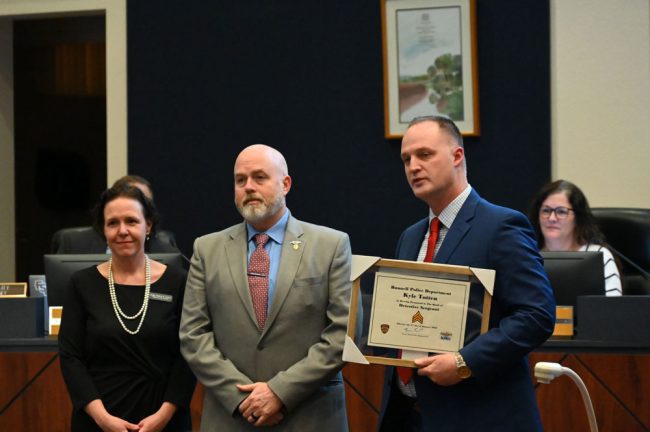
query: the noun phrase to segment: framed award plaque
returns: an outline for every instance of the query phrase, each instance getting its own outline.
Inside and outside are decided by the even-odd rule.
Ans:
[[[413,359],[434,353],[457,352],[462,348],[467,335],[468,322],[479,323],[481,333],[487,332],[495,274],[495,270],[481,269],[459,266],[396,260],[389,260],[373,257],[354,255],[352,266],[352,278],[353,284],[347,335],[343,356],[344,361],[366,364],[372,363],[399,366],[413,367]],[[480,311],[470,303],[470,292],[473,284],[482,286],[483,300]],[[399,349],[402,358],[394,358]]]

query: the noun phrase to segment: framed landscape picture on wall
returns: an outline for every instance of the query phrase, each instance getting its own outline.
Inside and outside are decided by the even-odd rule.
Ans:
[[[476,46],[475,0],[382,0],[384,71],[385,128],[386,138],[398,138],[402,136],[411,120],[417,117],[432,115],[444,115],[455,121],[463,135],[479,135],[478,87]]]

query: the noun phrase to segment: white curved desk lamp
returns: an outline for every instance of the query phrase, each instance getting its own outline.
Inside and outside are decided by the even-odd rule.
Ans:
[[[540,383],[549,384],[552,380],[561,375],[567,375],[575,382],[579,389],[587,412],[591,431],[594,432],[599,432],[593,407],[587,388],[581,378],[572,370],[557,363],[545,362],[537,362],[534,369],[535,376]]]

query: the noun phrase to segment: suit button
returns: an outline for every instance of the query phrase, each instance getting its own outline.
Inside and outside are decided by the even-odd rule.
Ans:
[[[262,345],[260,345],[256,348],[260,351],[264,350],[265,347]]]

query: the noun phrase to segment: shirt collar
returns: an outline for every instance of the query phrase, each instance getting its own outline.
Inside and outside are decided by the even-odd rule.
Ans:
[[[247,223],[246,224],[248,236],[248,241],[250,241],[255,235],[259,233],[264,232],[274,241],[279,244],[283,243],[285,233],[290,213],[289,209],[287,208],[283,216],[269,229],[265,231],[259,231],[254,228],[251,224]]]
[[[446,228],[450,228],[464,203],[468,197],[472,190],[472,186],[468,184],[468,186],[446,207],[442,211],[438,217],[440,221]],[[436,216],[430,208],[429,217],[429,223]]]

